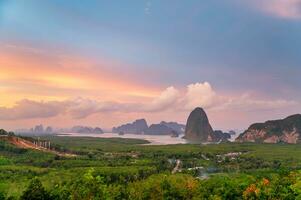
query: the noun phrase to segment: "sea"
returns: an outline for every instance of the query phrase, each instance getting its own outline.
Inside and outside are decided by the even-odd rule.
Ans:
[[[62,133],[57,135],[61,136],[80,137],[88,137],[107,138],[121,138],[138,139],[142,139],[151,142],[145,145],[160,145],[177,144],[181,144],[192,143],[187,140],[183,139],[184,134],[179,135],[179,137],[172,137],[168,135],[154,135],[134,134],[128,134],[120,135],[117,133],[105,133],[101,134],[91,133]],[[233,142],[236,136],[232,136],[233,137],[229,140]]]
[[[80,137],[89,137],[108,138],[124,138],[137,139],[141,139],[146,140],[150,142],[148,145],[158,145],[177,144],[185,144],[189,142],[182,138],[185,135],[179,135],[179,137],[172,137],[168,135],[153,135],[133,134],[128,134],[120,135],[117,133],[104,133],[100,134],[86,133],[63,133],[57,135],[61,136]]]

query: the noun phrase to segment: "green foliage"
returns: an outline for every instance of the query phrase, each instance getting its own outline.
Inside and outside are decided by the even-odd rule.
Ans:
[[[30,182],[30,183],[27,189],[25,190],[20,198],[20,200],[49,200],[51,199],[49,194],[45,189],[39,179],[35,178]]]
[[[102,177],[98,176],[94,176],[94,169],[90,169],[86,174],[84,174],[83,178],[78,179],[72,184],[70,186],[72,192],[71,195],[71,199],[78,200],[98,200],[107,199],[107,188],[103,181]]]
[[[3,130],[5,129],[0,129],[0,136],[15,136],[14,132],[10,132]]]
[[[2,165],[6,165],[10,164],[10,160],[9,159],[2,156],[0,156],[0,167]]]
[[[296,174],[297,173],[292,173],[291,176],[295,178],[295,180],[291,186],[290,184],[290,188],[296,196],[296,198],[297,200],[301,200],[301,175],[298,175],[298,173]]]
[[[4,154],[3,153],[10,154],[17,153],[15,154],[23,153],[27,151],[26,149],[21,149],[14,146],[5,141],[1,141],[0,139],[0,153]]]
[[[57,184],[51,189],[50,194],[50,196],[52,200],[70,200],[71,198],[71,191],[67,185],[65,184],[61,185]]]
[[[0,135],[8,135],[8,132],[3,129],[0,129]]]
[[[199,181],[188,175],[178,174],[180,175],[170,175],[161,174],[152,176],[145,180],[141,181],[135,182],[129,185],[129,199],[137,200],[148,199],[164,199],[168,200],[175,199],[191,199],[198,195]]]
[[[250,183],[254,178],[250,176],[242,175],[234,175],[230,176],[226,175],[218,175],[220,176],[215,176],[209,179],[201,181],[200,192],[200,198],[203,199],[229,199],[233,200],[237,199],[237,200],[242,198],[242,194],[244,190]]]
[[[92,199],[207,199],[301,199],[301,181],[299,169],[301,169],[301,145],[269,144],[241,144],[197,145],[191,144],[152,146],[142,145],[143,141],[135,140],[92,138],[76,138],[48,136],[40,139],[50,140],[53,145],[65,151],[79,153],[74,157],[65,157],[39,151],[18,148],[4,141],[0,141],[0,191],[5,193],[6,198],[18,198],[33,193],[29,186],[32,178],[37,177],[43,185],[38,184],[40,193],[48,195],[50,199],[59,200]],[[170,173],[176,165],[176,159],[181,161],[182,172],[171,175]],[[232,152],[240,153],[232,157],[226,155]],[[269,180],[269,185],[264,184],[264,180]]]
[[[0,200],[5,200],[6,198],[4,193],[0,192]]]

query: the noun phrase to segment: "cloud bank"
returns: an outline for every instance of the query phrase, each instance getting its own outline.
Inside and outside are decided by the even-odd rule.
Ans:
[[[159,95],[150,102],[137,102],[125,103],[110,101],[101,101],[85,98],[80,98],[70,99],[63,101],[53,101],[41,102],[25,99],[16,103],[15,106],[8,108],[4,107],[0,107],[0,120],[16,120],[21,119],[44,118],[54,117],[60,115],[68,115],[75,119],[84,118],[97,113],[111,113],[115,112],[124,113],[138,113],[159,112],[163,112],[167,110],[174,111],[186,111],[188,112],[196,107],[202,107],[208,110],[238,110],[247,112],[250,111],[256,111],[276,109],[281,109],[298,105],[300,104],[294,101],[282,99],[268,100],[257,99],[248,94],[243,94],[239,96],[224,96],[217,93],[207,81],[203,83],[196,83],[188,85],[185,91],[181,93],[179,90],[173,87],[168,87]]]
[[[67,107],[67,102],[59,102],[55,101],[45,102],[38,102],[25,99],[15,103],[17,104],[13,107],[9,108],[4,107],[0,107],[0,120],[16,120],[21,119],[40,118],[44,118],[53,117],[58,115],[64,112],[66,107]]]

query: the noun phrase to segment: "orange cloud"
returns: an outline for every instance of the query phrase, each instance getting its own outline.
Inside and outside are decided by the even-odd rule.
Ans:
[[[147,87],[136,83],[134,77],[124,78],[121,73],[117,73],[111,69],[115,67],[119,63],[111,61],[101,61],[89,59],[80,56],[63,54],[58,52],[49,52],[42,50],[26,47],[11,45],[2,45],[0,48],[0,90],[5,90],[7,95],[12,97],[3,98],[4,94],[0,94],[2,100],[1,105],[11,105],[11,99],[16,97],[15,101],[27,98],[36,100],[40,99],[49,100],[66,98],[70,98],[76,96],[83,96],[99,98],[102,100],[121,100],[130,98],[132,96],[138,96],[138,98],[149,98],[158,94],[159,90],[152,87]]]

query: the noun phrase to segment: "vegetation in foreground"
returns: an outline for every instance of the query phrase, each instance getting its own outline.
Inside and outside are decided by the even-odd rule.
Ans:
[[[119,199],[230,199],[301,199],[301,146],[297,145],[273,144],[241,144],[229,143],[217,145],[175,145],[155,146],[143,145],[147,141],[126,139],[77,138],[48,136],[42,139],[50,140],[57,150],[78,154],[76,157],[65,157],[38,151],[18,148],[4,141],[0,141],[0,199],[53,199],[62,200]]]

